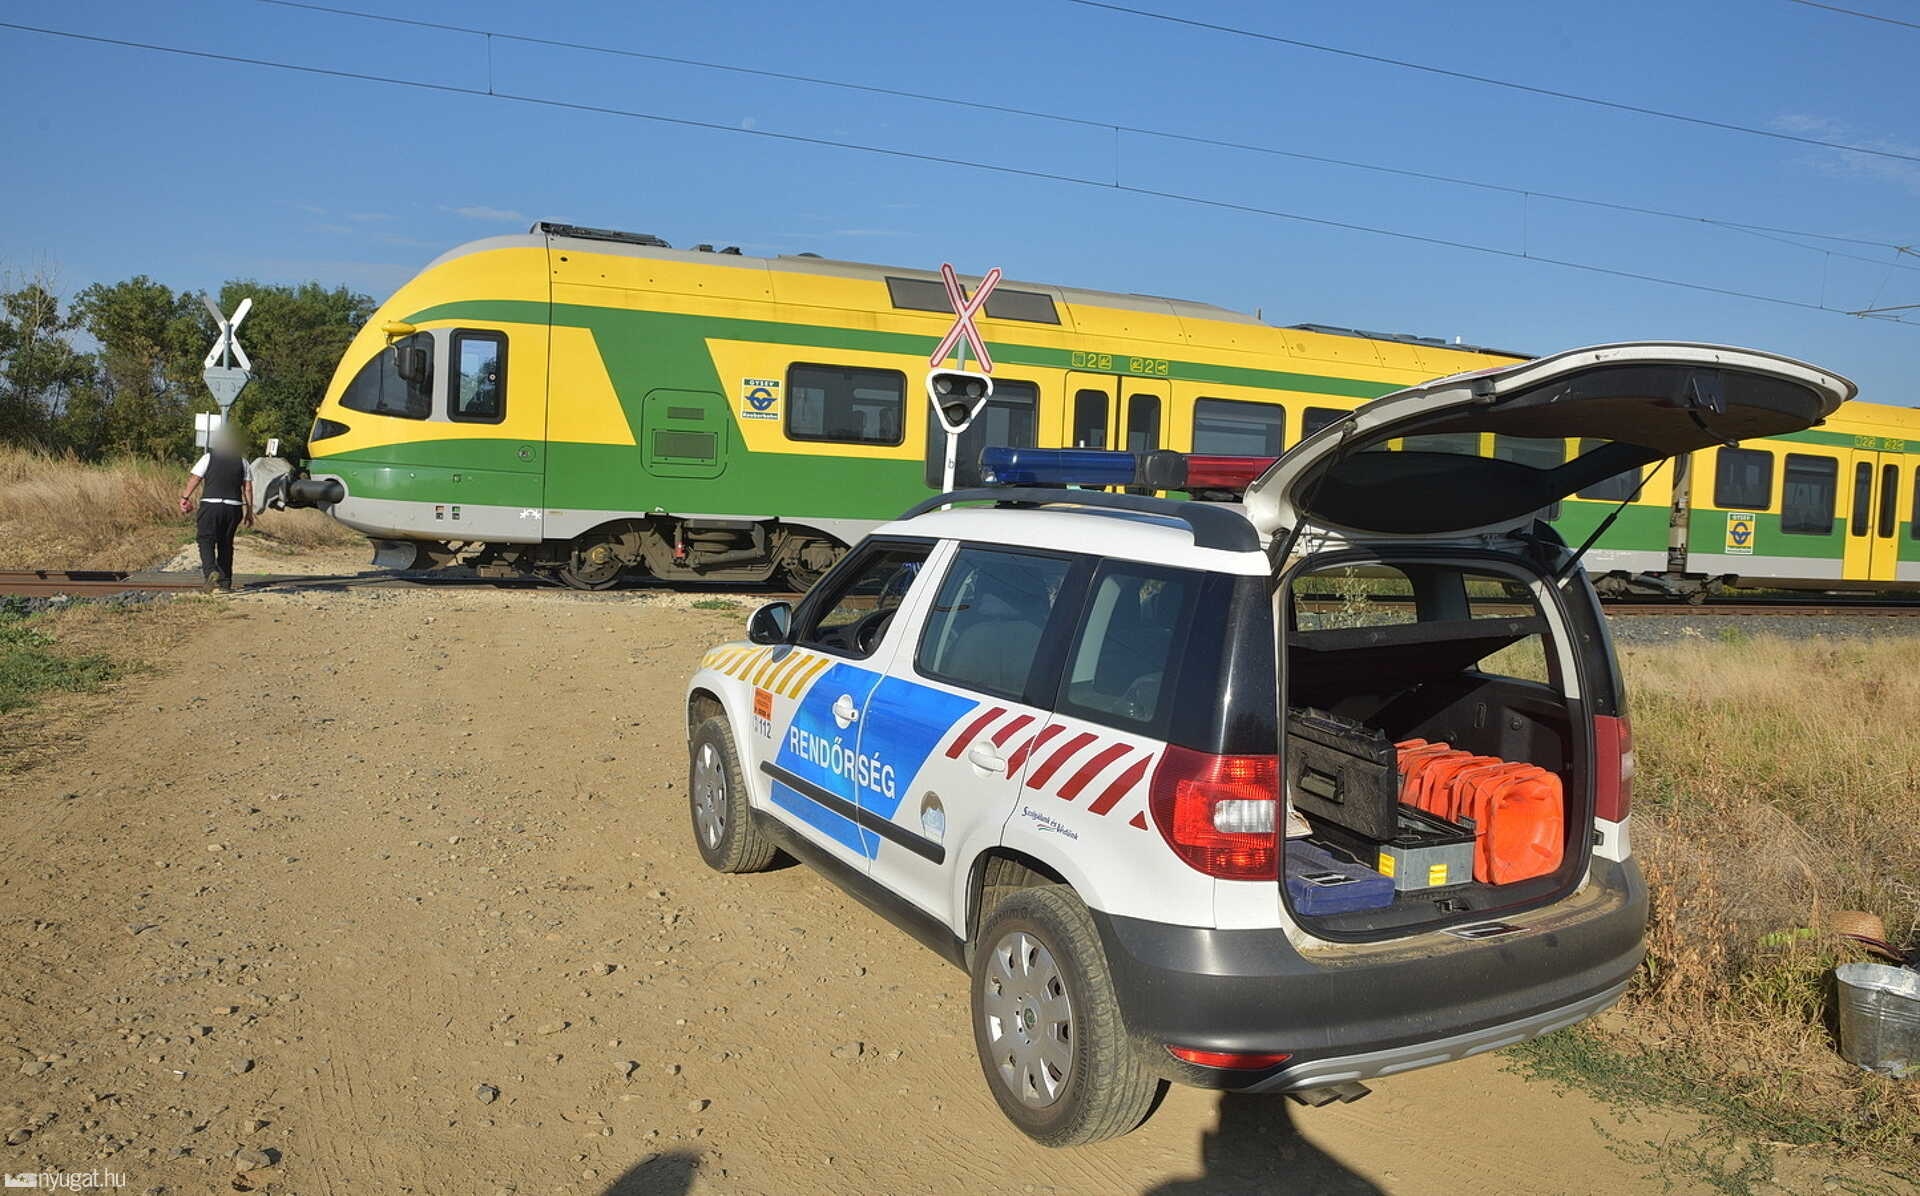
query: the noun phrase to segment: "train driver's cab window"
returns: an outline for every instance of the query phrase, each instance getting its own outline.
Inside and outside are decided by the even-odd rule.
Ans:
[[[380,349],[358,372],[343,391],[340,402],[347,409],[374,414],[424,420],[432,414],[435,365],[435,342],[431,332],[416,332]]]
[[[822,601],[815,605],[795,634],[795,643],[859,659],[870,656],[880,643],[891,620],[918,577],[931,548],[924,544],[875,544],[828,577]]]
[[[904,438],[906,376],[898,371],[795,363],[787,373],[786,432],[791,439],[861,444],[899,445]]]
[[[924,676],[1009,699],[1022,698],[1072,563],[1064,557],[967,546],[956,552],[936,595],[916,655],[916,668]]]
[[[979,456],[984,447],[1034,447],[1037,443],[1039,392],[1034,382],[996,377],[992,395],[957,441],[955,487],[980,485]],[[937,490],[943,483],[947,434],[940,421],[929,413],[924,484]]]
[[[506,339],[501,333],[460,331],[453,334],[451,355],[455,373],[448,414],[452,420],[475,422],[499,422],[504,418]]]
[[[1768,451],[1722,447],[1717,454],[1714,494],[1714,504],[1718,509],[1765,511],[1770,505],[1773,464],[1772,454]]]
[[[1828,535],[1832,534],[1838,478],[1838,461],[1830,457],[1788,453],[1784,460],[1781,529],[1783,534]]]
[[[1197,454],[1210,454],[1273,457],[1282,454],[1285,442],[1285,409],[1275,404],[1201,397],[1194,404],[1192,451]]]

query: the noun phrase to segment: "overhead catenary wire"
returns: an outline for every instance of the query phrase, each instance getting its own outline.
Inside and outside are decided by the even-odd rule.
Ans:
[[[1676,211],[1612,200],[1592,198],[1286,149],[1281,147],[1068,114],[818,76],[650,52],[360,10],[300,0],[256,0],[261,4],[485,38],[490,53],[494,39],[771,79],[1047,121],[1191,144],[1280,157],[1511,195],[1526,200],[1539,199],[1708,226],[1754,235],[1813,252],[1829,252],[1867,263],[1920,272],[1920,267],[1802,244],[1782,238],[1798,237],[1888,250],[1898,257],[1911,247],[1891,242]]]
[[[1843,315],[1851,313],[1818,303],[1572,260],[1529,254],[1523,251],[1094,178],[835,139],[545,97],[218,52],[0,20],[0,28],[75,41],[420,90],[641,120],[648,122],[817,147],[831,148],[1130,194],[1446,248],[1794,308]],[[1910,324],[1915,322],[1894,317],[1887,322]]]
[[[1835,13],[1872,21],[1913,29],[1920,30],[1920,23],[1900,19],[1843,7],[1814,0],[1790,0],[1790,2]]]
[[[1564,91],[1445,67],[1293,38],[1277,34],[1098,0],[1065,0],[1073,4],[1317,52],[1588,105],[1755,136],[1920,164],[1920,155],[1839,142]]]

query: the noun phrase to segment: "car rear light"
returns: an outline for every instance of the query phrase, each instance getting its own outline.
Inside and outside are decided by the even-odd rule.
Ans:
[[[1162,755],[1151,783],[1149,806],[1157,828],[1179,857],[1198,871],[1223,879],[1249,880],[1276,879],[1279,848],[1275,832],[1279,790],[1277,760],[1272,756],[1220,756],[1169,745]]]
[[[1595,818],[1611,822],[1623,822],[1630,814],[1632,786],[1636,765],[1630,721],[1625,717],[1601,717],[1594,718],[1595,762]]]
[[[1222,1052],[1172,1046],[1168,1046],[1169,1054],[1186,1062],[1209,1067],[1242,1070],[1254,1070],[1272,1067],[1284,1062],[1292,1057],[1291,1053]]]

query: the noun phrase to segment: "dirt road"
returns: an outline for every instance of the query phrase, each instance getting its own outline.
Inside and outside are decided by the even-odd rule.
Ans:
[[[7,1170],[119,1171],[129,1191],[325,1193],[1030,1192],[1637,1192],[1690,1184],[1634,1146],[1686,1133],[1691,1123],[1655,1114],[1625,1125],[1590,1099],[1521,1080],[1490,1057],[1392,1079],[1354,1106],[1318,1109],[1176,1089],[1145,1128],[1111,1145],[1063,1153],[1033,1147],[1004,1124],[981,1082],[966,1026],[965,978],[802,867],[730,879],[702,867],[687,835],[681,685],[704,646],[735,634],[746,613],[695,610],[689,598],[584,597],[555,593],[368,591],[249,596],[202,606],[172,665],[120,687],[72,751],[0,786],[0,1164]]]

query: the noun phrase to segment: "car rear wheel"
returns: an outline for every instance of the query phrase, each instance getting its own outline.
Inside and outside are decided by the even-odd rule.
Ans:
[[[1160,1090],[1160,1082],[1146,1070],[1127,1035],[1097,930],[1084,904],[1066,886],[1054,885],[1019,890],[998,904],[984,922],[977,939],[971,971],[972,1017],[976,1045],[985,1078],[1004,1114],[1026,1134],[1045,1145],[1059,1147],[1088,1144],[1123,1135],[1145,1120]]]
[[[776,848],[752,817],[732,735],[724,716],[707,718],[695,730],[690,743],[689,801],[695,842],[705,862],[719,872],[736,873],[764,870],[771,864]]]

